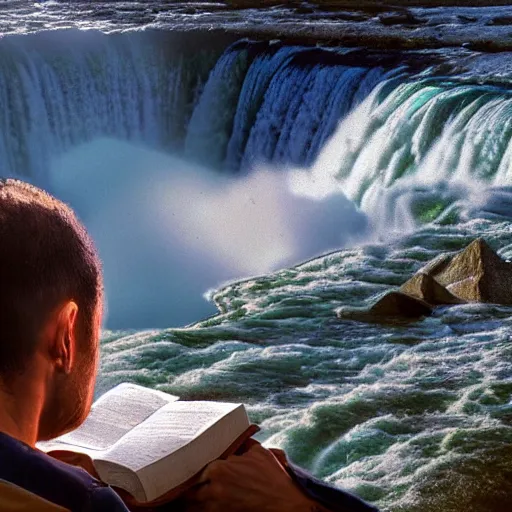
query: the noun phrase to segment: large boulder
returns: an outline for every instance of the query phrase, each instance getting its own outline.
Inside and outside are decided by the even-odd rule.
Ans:
[[[373,323],[384,323],[401,324],[417,320],[425,316],[431,315],[432,309],[430,305],[421,300],[398,291],[392,291],[387,293],[368,309],[364,308],[341,308],[337,314],[338,318],[354,320]]]
[[[385,317],[390,317],[397,316],[409,318],[419,318],[423,316],[429,316],[432,312],[432,308],[429,304],[422,300],[398,291],[392,291],[387,293],[370,308],[369,313],[374,316]]]
[[[439,284],[447,289],[451,294],[464,301],[473,302],[481,302],[512,305],[512,263],[506,262],[482,239],[477,239],[465,249],[454,256],[438,258],[424,268],[421,272],[431,277]]]
[[[400,291],[408,295],[421,300],[432,306],[454,305],[466,302],[449,291],[433,278],[431,275],[420,272],[413,277],[401,286]]]

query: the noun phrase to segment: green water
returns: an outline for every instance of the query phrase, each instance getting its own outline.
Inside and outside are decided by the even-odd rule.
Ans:
[[[400,285],[436,255],[461,249],[482,235],[506,259],[512,258],[512,192],[509,186],[512,157],[512,101],[509,89],[465,84],[452,80],[395,78],[379,86],[345,118],[310,170],[293,174],[292,187],[306,195],[322,197],[338,187],[368,215],[371,231],[351,249],[335,252],[288,269],[224,286],[211,295],[220,313],[187,328],[129,333],[105,332],[99,393],[126,379],[188,398],[246,402],[251,418],[263,427],[258,437],[268,446],[284,448],[291,459],[327,481],[352,491],[389,512],[494,512],[510,510],[512,501],[512,380],[511,307],[475,304],[437,309],[432,317],[403,326],[367,324],[336,318],[339,310],[369,306],[378,295]]]
[[[459,511],[506,510],[512,496],[512,346],[510,342],[511,308],[492,305],[466,305],[437,310],[433,317],[405,326],[380,326],[336,319],[337,308],[363,306],[377,294],[401,283],[438,253],[460,249],[481,234],[505,257],[512,256],[512,233],[509,223],[475,219],[459,225],[430,225],[388,244],[368,244],[360,249],[341,251],[274,274],[233,284],[213,294],[221,314],[185,329],[124,333],[105,332],[102,346],[103,354],[98,393],[121,381],[130,381],[164,390],[185,398],[246,402],[252,419],[263,427],[259,437],[268,446],[284,447],[291,459],[331,483],[347,488],[388,511]]]

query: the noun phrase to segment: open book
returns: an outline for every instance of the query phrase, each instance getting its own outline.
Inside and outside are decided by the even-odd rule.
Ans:
[[[145,503],[157,500],[188,481],[209,463],[227,453],[229,449],[252,435],[257,429],[252,429],[244,405],[238,404],[198,401],[179,401],[177,397],[158,391],[131,384],[121,384],[108,392],[95,402],[87,419],[78,429],[54,440],[38,443],[37,447],[48,453],[58,450],[85,454],[91,458],[95,469],[101,480],[106,483],[124,490],[134,497],[137,502]]]

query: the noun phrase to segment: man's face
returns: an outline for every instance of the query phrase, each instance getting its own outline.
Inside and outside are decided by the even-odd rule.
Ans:
[[[68,375],[58,374],[53,385],[53,391],[49,397],[43,412],[38,440],[48,440],[59,436],[76,428],[83,423],[89,412],[92,404],[99,356],[99,344],[103,306],[102,299],[100,297],[93,320],[92,339],[82,339],[77,332],[77,344],[76,357],[73,369]]]

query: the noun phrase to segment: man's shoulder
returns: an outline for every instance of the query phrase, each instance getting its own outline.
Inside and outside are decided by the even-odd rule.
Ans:
[[[127,510],[120,499],[112,489],[95,479],[85,471],[57,460],[5,434],[0,433],[0,478],[29,491],[51,502],[73,511],[86,511],[90,510],[119,512]]]

